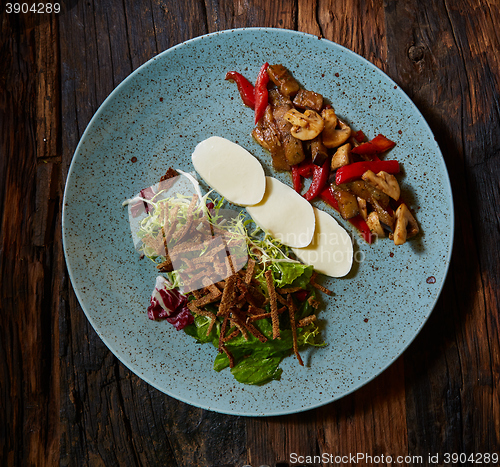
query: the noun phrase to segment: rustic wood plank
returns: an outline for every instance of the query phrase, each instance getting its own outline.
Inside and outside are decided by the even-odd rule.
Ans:
[[[359,2],[348,0],[337,1],[333,0],[318,0],[317,13],[316,12],[319,30],[322,36],[330,40],[346,47],[364,57],[383,70],[385,66],[384,64],[387,58],[387,45],[385,39],[385,27],[383,3],[379,1],[371,2]]]
[[[247,424],[247,437],[248,463],[253,466],[268,465],[273,466],[278,464],[285,465],[294,460],[293,452],[300,456],[320,454],[317,439],[316,419],[314,411],[310,411],[299,414],[260,419],[248,419]]]
[[[52,83],[57,73],[57,59],[53,48],[44,46],[44,42],[55,34],[56,23],[53,17],[37,24],[32,14],[18,17],[2,14],[2,31],[0,35],[3,69],[0,81],[5,84],[0,95],[0,128],[2,129],[0,175],[0,245],[1,256],[0,271],[0,306],[2,313],[0,332],[2,336],[1,355],[1,401],[1,418],[9,422],[1,424],[2,455],[6,465],[41,465],[58,463],[59,450],[58,413],[59,409],[58,348],[57,314],[52,312],[54,303],[53,296],[60,288],[55,265],[59,261],[59,244],[54,248],[36,240],[56,234],[57,219],[56,206],[50,199],[57,187],[40,179],[42,160],[57,160],[57,110],[52,106],[56,100]],[[45,175],[53,171],[55,163],[51,162]],[[40,137],[44,132],[48,137],[42,146]],[[42,66],[47,74],[37,73]],[[34,229],[33,220],[41,224]],[[44,201],[37,202],[37,195]],[[48,120],[42,123],[42,116]]]
[[[319,454],[316,438],[316,424],[312,411],[295,415],[279,417],[274,417],[270,419],[250,418],[246,419],[246,442],[248,461],[252,466],[269,465],[287,465],[290,460],[290,452],[313,454]],[[229,27],[260,26],[276,26],[288,29],[296,29],[297,22],[301,21],[306,25],[307,21],[306,17],[307,13],[306,8],[299,8],[295,2],[281,1],[283,2],[254,2],[251,8],[246,11],[241,6],[241,2],[236,2],[234,12],[235,18],[225,18],[225,23],[217,25],[222,29]],[[264,17],[258,16],[265,13]],[[310,32],[308,29],[303,32]]]
[[[498,8],[490,9],[486,3],[471,9],[470,5],[452,6],[438,2],[427,5],[417,2],[403,6],[392,1],[387,8],[388,38],[390,61],[389,72],[417,104],[430,124],[442,149],[450,174],[457,212],[455,246],[450,275],[442,297],[428,325],[406,356],[408,394],[407,409],[410,432],[410,449],[415,453],[473,452],[498,450],[500,425],[498,407],[499,355],[498,324],[498,283],[493,288],[484,278],[496,277],[493,264],[498,265],[498,228],[493,233],[480,218],[494,199],[498,200],[498,185],[492,186],[492,176],[498,180],[498,163],[489,164],[498,157],[498,134],[491,131],[492,126],[498,126],[498,100],[489,94],[491,89],[498,89],[498,55],[498,38],[494,25],[498,23]],[[492,84],[484,88],[484,81]]]
[[[219,2],[212,0],[207,0],[206,5],[208,32],[212,32],[220,30],[245,27],[276,27],[288,29],[296,29],[297,13],[297,5],[295,1],[289,0],[279,0],[271,2],[263,0],[254,0],[250,2],[243,0],[237,0],[234,2]]]
[[[355,2],[351,0],[198,1],[177,2],[173,0],[80,2],[69,0],[60,15],[1,15],[0,20],[0,132],[0,373],[0,465],[118,465],[227,466],[288,464],[291,451],[312,456],[325,452],[410,455],[451,452],[499,452],[500,445],[499,231],[498,227],[500,127],[500,43],[497,28],[500,21],[499,5],[481,0]],[[402,358],[366,387],[323,409],[291,416],[263,419],[234,417],[203,411],[172,399],[147,385],[116,360],[91,328],[75,298],[65,268],[61,245],[60,212],[64,182],[74,150],[93,113],[119,82],[149,58],[184,40],[221,29],[249,26],[283,27],[320,35],[350,48],[387,72],[412,98],[434,130],[450,172],[457,210],[455,253],[443,294],[425,328]]]
[[[406,465],[404,459],[408,454],[408,444],[406,428],[404,369],[403,359],[401,357],[383,373],[371,382],[354,393],[318,411],[318,436],[321,447],[321,452],[342,457],[347,456],[348,461],[343,464],[353,463],[351,456],[362,456],[356,460],[361,465]],[[398,456],[402,457],[402,461],[398,462]]]
[[[222,460],[229,465],[243,463],[244,428],[240,419],[204,411],[179,402],[150,387],[118,362],[99,339],[87,321],[73,294],[69,290],[69,299],[61,317],[62,352],[64,356],[61,377],[67,384],[68,395],[62,402],[62,437],[61,460],[71,464],[71,459],[78,459],[78,465],[180,465],[205,466],[211,458],[216,465]],[[198,2],[186,3],[182,6],[176,2],[154,2],[147,4],[126,1],[123,6],[111,2],[100,5],[80,4],[61,20],[61,61],[63,65],[63,108],[62,113],[64,133],[63,150],[64,165],[68,164],[78,140],[93,113],[113,88],[133,70],[167,47],[204,32],[203,23],[187,21],[201,11]],[[165,31],[170,31],[169,22],[175,20],[179,36],[164,37]],[[86,41],[87,46],[77,58],[73,53],[74,47]]]

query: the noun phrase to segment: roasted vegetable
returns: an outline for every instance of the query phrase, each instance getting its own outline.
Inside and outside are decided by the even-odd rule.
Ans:
[[[323,145],[322,140],[320,136],[317,137],[310,141],[310,149],[311,157],[312,161],[315,165],[322,166],[329,156],[328,153],[327,148]]]
[[[378,237],[384,237],[385,233],[380,221],[378,214],[374,211],[372,211],[368,216],[366,220],[367,224],[369,227],[372,233]]]
[[[268,105],[263,117],[261,118],[252,132],[252,135],[257,142],[265,149],[269,151],[271,155],[273,168],[279,171],[286,170],[290,170],[290,166],[285,156],[285,150],[281,140],[281,134],[274,120],[272,108]]]
[[[332,109],[324,109],[321,114],[325,122],[325,126],[322,135],[324,145],[328,148],[335,148],[340,146],[347,142],[351,135],[352,131],[348,125],[337,117]]]
[[[359,214],[359,208],[356,197],[354,194],[337,186],[333,185],[332,184],[333,194],[338,204],[338,208],[341,215],[344,219],[349,219],[354,217]]]
[[[392,174],[399,173],[400,170],[398,161],[367,161],[355,162],[342,167],[337,170],[335,183],[338,185],[349,182],[354,180],[361,179],[362,175],[368,170],[371,170],[376,173],[383,171]]]
[[[292,125],[283,117],[289,110],[293,108],[290,98],[286,97],[276,90],[269,91],[269,99],[272,106],[273,116],[275,122],[278,129],[283,147],[286,160],[290,166],[300,163],[305,159],[305,155],[301,141],[291,135],[291,131]]]
[[[392,198],[397,201],[400,196],[400,188],[397,179],[392,175],[384,171],[381,171],[376,174],[373,171],[369,170],[363,174],[362,179],[386,194]]]
[[[351,149],[351,143],[346,143],[338,148],[332,158],[331,163],[331,171],[335,170],[350,163],[350,158],[349,154]]]
[[[228,71],[225,77],[226,80],[230,80],[235,82],[237,86],[241,98],[244,104],[251,108],[251,109],[255,109],[254,87],[244,76],[239,73],[235,71]]]
[[[363,156],[369,159],[376,155],[378,155],[394,147],[396,143],[386,138],[383,134],[379,134],[369,142],[365,142],[353,149],[353,153]]]
[[[269,77],[267,73],[268,63],[266,62],[261,68],[258,74],[254,90],[255,100],[255,124],[263,117],[265,111],[268,104],[268,95],[267,84],[269,81]]]
[[[298,92],[300,88],[299,84],[292,75],[287,68],[280,64],[270,65],[267,70],[270,80],[277,86],[279,90],[283,95],[288,97],[293,96]]]
[[[308,109],[313,110],[317,112],[321,112],[323,105],[323,96],[315,92],[306,90],[301,88],[296,95],[293,101],[294,106],[303,110]]]
[[[321,116],[316,112],[312,110],[306,110],[302,113],[293,108],[285,113],[284,117],[291,125],[292,123],[291,133],[294,137],[303,141],[311,140],[317,137],[322,131],[324,127],[324,122]]]
[[[416,235],[419,231],[418,225],[416,221],[406,204],[402,203],[396,211],[396,220],[393,238],[395,244],[400,245],[406,242],[406,239]]]

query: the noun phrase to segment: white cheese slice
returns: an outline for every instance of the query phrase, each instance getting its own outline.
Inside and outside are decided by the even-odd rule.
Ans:
[[[300,260],[306,264],[313,266],[316,271],[332,277],[341,277],[347,275],[351,269],[353,260],[353,250],[352,241],[349,235],[341,225],[329,214],[321,210],[314,208],[316,220],[316,229],[311,243],[306,248],[292,248],[292,250]]]
[[[246,209],[258,226],[267,231],[274,237],[285,245],[292,247],[304,247],[310,244],[315,230],[315,218],[312,205],[293,189],[291,187],[272,177],[266,177],[266,189],[264,197],[261,202],[252,206],[247,206]]]
[[[194,168],[210,187],[217,191],[220,195],[230,202],[242,206],[257,204],[262,200],[265,190],[265,175],[261,164],[252,154],[238,144],[218,136],[214,136],[198,143],[192,155],[192,160]]]

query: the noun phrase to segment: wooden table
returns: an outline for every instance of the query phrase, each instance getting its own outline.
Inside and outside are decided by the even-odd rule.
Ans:
[[[8,13],[3,5],[1,18],[0,167],[0,465],[145,466],[194,466],[387,465],[385,456],[392,456],[394,465],[437,465],[430,456],[439,455],[439,465],[445,465],[445,453],[467,454],[466,466],[500,451],[500,306],[500,34],[500,6],[497,1],[375,0],[370,2],[309,0],[222,0],[81,1],[64,0],[60,14]],[[456,209],[455,244],[449,274],[441,297],[427,324],[412,345],[387,371],[357,392],[323,408],[295,415],[272,418],[247,418],[217,414],[183,404],[150,387],[121,364],[96,335],[77,302],[68,277],[61,245],[61,200],[68,168],[78,141],[95,111],[117,84],[149,58],[185,40],[217,30],[252,26],[268,26],[293,29],[323,36],[362,55],[386,72],[412,99],[428,121],[443,152],[451,178]],[[312,456],[333,455],[321,463]]]

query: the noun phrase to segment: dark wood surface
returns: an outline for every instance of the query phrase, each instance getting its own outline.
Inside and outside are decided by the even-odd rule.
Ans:
[[[346,463],[293,462],[292,452],[305,456],[362,454],[393,456],[393,465],[434,465],[427,456],[448,453],[482,454],[500,452],[500,337],[499,332],[500,268],[500,3],[495,0],[374,0],[370,1],[282,0],[182,0],[65,0],[60,14],[7,14],[2,2],[0,45],[0,466],[193,466],[378,465],[370,462]],[[318,410],[275,418],[244,418],[217,414],[183,404],[150,387],[118,362],[92,329],[77,301],[66,270],[61,243],[61,200],[69,164],[83,131],[100,104],[118,83],[149,58],[183,41],[212,31],[249,26],[269,26],[294,29],[319,35],[350,48],[382,69],[408,93],[429,123],[444,154],[454,193],[456,222],[455,245],[449,273],[441,298],[425,327],[408,350],[387,371],[357,392]],[[396,456],[410,457],[397,464]],[[458,465],[475,465],[471,459]]]

